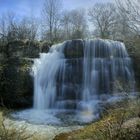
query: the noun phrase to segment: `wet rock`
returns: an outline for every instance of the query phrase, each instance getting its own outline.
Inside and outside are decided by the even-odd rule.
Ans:
[[[12,108],[16,108],[27,107],[32,106],[33,98],[33,78],[31,75],[31,68],[33,63],[33,59],[39,57],[39,53],[42,52],[48,52],[48,47],[47,43],[43,46],[41,46],[40,42],[27,40],[15,40],[11,41],[0,46],[0,105],[4,105],[4,106]]]
[[[41,52],[46,53],[48,52],[50,48],[50,44],[47,42],[42,42],[41,45]]]
[[[76,59],[66,59],[65,62],[65,67],[61,72],[60,70],[57,74],[57,83],[62,83],[79,84],[83,82],[83,59],[79,58],[74,58]],[[62,73],[63,71],[63,75]]]
[[[57,96],[58,100],[70,100],[68,99],[73,100],[80,99],[81,95],[80,97],[81,94],[80,93],[82,92],[82,88],[81,85],[77,84],[64,84],[66,85],[62,84],[64,85],[58,84],[57,87],[57,92],[58,98]]]
[[[2,65],[1,63],[0,78],[0,95],[2,103],[0,104],[3,104],[8,107],[13,108],[18,108],[30,106],[32,105],[33,87],[33,79],[30,74],[31,67],[33,62],[28,60],[22,59],[16,57],[16,58],[7,59]]]
[[[71,41],[67,41],[64,47],[64,51],[65,57],[70,59],[71,58],[80,58],[84,56],[84,45],[82,40],[73,40]]]

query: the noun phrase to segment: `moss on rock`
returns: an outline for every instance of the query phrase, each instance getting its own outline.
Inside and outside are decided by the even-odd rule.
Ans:
[[[0,94],[1,100],[2,100],[4,105],[11,108],[12,107],[20,108],[21,107],[31,106],[32,105],[33,85],[33,80],[30,74],[31,67],[32,63],[32,61],[30,62],[23,59],[17,58],[11,58],[13,59],[8,59],[3,63],[6,65],[1,66],[0,75]]]

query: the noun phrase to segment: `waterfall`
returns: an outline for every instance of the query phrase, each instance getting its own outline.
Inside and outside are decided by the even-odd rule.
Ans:
[[[36,59],[34,63],[33,69],[34,71],[34,108],[37,109],[49,109],[50,107],[54,107],[56,99],[57,93],[56,82],[56,78],[58,71],[61,67],[61,65],[63,65],[64,54],[61,51],[61,49],[62,45],[56,45],[58,46],[54,46],[50,49],[49,53],[44,53],[40,54],[40,59]]]
[[[51,47],[48,53],[41,53],[39,58],[34,61],[33,72],[34,70],[34,109],[42,110],[49,109],[54,109],[66,111],[76,111],[80,112],[80,117],[84,114],[89,114],[93,115],[95,113],[97,106],[96,106],[100,99],[100,95],[111,95],[116,94],[121,91],[117,89],[115,81],[119,81],[122,88],[129,88],[129,92],[133,92],[135,83],[133,70],[132,66],[132,62],[127,52],[124,44],[120,42],[116,41],[97,39],[92,40],[73,40],[67,41],[61,44],[55,45]]]
[[[83,75],[84,78],[83,83],[83,99],[86,100],[91,99],[92,95],[97,95],[101,93],[105,93],[107,94],[112,92],[113,84],[113,82],[117,81],[117,80],[128,84],[128,86],[131,86],[130,90],[133,90],[134,82],[135,82],[134,77],[131,60],[129,57],[125,47],[123,43],[115,41],[97,39],[99,40],[95,40],[85,41],[84,57],[84,61],[83,70],[84,70]]]

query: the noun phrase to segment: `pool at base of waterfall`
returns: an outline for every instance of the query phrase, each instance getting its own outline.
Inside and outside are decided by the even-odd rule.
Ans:
[[[21,120],[27,121],[29,123],[34,124],[51,125],[64,126],[77,125],[81,125],[89,123],[96,120],[99,116],[98,112],[94,113],[90,110],[84,110],[80,111],[60,109],[62,110],[58,109],[60,110],[53,109],[45,110],[29,109],[25,109],[27,110],[17,111],[19,112],[14,112],[11,114],[12,118],[13,118],[20,121]]]
[[[12,113],[12,117],[19,120],[24,120],[28,122],[29,123],[35,124],[52,125],[62,126],[77,125],[83,125],[81,124],[85,123],[84,119],[87,121],[93,121],[96,117],[97,119],[98,115],[96,116],[91,113],[90,114],[86,114],[82,116],[84,118],[79,118],[81,117],[79,115],[75,115],[75,113],[69,111],[59,110],[59,113],[58,110],[42,110],[26,109],[28,110],[19,111],[21,112],[16,112]],[[81,120],[83,119],[83,121]]]
[[[136,98],[136,94],[133,93],[126,97],[126,95],[119,94],[117,95],[102,95],[96,100],[91,101],[87,103],[81,102],[78,104],[83,104],[79,106],[83,106],[81,111],[77,110],[76,112],[76,110],[56,109],[39,109],[28,109],[20,111],[13,112],[11,115],[12,118],[21,121],[25,121],[32,124],[36,124],[58,126],[68,126],[83,125],[88,124],[95,121],[100,118],[100,114],[105,108],[108,104],[113,104],[122,101],[127,98],[131,99]]]

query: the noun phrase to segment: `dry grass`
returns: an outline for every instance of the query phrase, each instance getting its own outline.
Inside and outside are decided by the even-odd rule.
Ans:
[[[36,128],[34,130],[34,125],[32,129],[32,126],[25,123],[14,123],[16,122],[7,118],[7,116],[12,112],[4,108],[0,108],[0,140],[52,140],[53,136],[48,134],[47,130],[46,132],[42,130],[43,131],[38,130],[38,132]]]
[[[97,122],[87,126],[84,128],[80,130],[74,131],[72,133],[62,134],[56,137],[55,140],[139,140],[140,138],[140,120],[139,116],[140,110],[140,100],[134,100],[126,103],[122,103],[124,104],[119,106],[121,106],[119,109],[118,107],[108,110],[108,114],[105,114],[101,120]]]
[[[0,140],[28,140],[32,138],[33,136],[34,135],[30,135],[26,133],[26,127],[23,127],[19,130],[18,131],[15,127],[11,126],[14,124],[10,124],[10,126],[8,129],[6,126],[4,122],[5,122],[5,120],[3,116],[3,109],[0,113]]]

